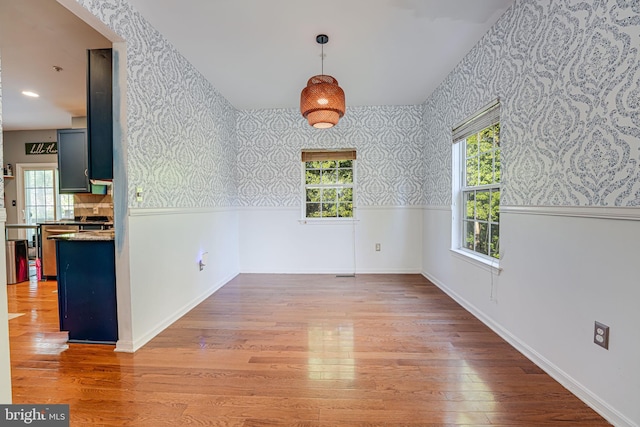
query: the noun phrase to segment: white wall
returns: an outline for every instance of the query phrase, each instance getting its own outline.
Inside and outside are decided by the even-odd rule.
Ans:
[[[0,279],[0,403],[12,403],[11,382],[11,372],[9,352],[8,318],[7,311],[6,274],[6,267],[5,263],[0,261]],[[1,61],[0,64],[0,159],[2,159],[2,147],[3,141],[2,134],[2,99],[1,70]],[[0,231],[4,236],[6,219],[6,212],[4,208],[4,196],[0,201]],[[6,259],[6,248],[4,244],[0,249],[0,260]],[[0,182],[0,193],[4,195],[4,180]],[[3,160],[0,160],[1,165]]]
[[[131,342],[118,341],[118,351],[136,350],[238,274],[238,225],[237,214],[234,209],[132,209],[129,221],[130,226],[129,243],[131,270],[131,324]],[[199,270],[199,261],[204,252],[208,252],[208,262],[203,271]]]
[[[312,273],[347,274],[352,273],[417,273],[421,271],[422,244],[421,240],[422,220],[422,210],[418,207],[363,207],[356,210],[357,221],[302,221],[300,208],[240,208],[239,210],[240,271],[244,273]],[[375,243],[380,243],[381,251],[375,251]]]
[[[8,326],[8,314],[7,309],[8,305],[7,296],[6,271],[6,264],[4,261],[0,263],[0,404],[8,404],[12,402],[10,356]],[[5,230],[6,214],[4,209],[0,207],[0,232],[4,234]],[[4,244],[0,246],[0,260],[6,259],[6,248]]]
[[[545,209],[531,209],[529,213],[509,212],[507,207],[501,217],[502,272],[497,276],[460,259],[447,250],[450,245],[450,210],[426,210],[424,218],[424,237],[425,241],[424,274],[569,389],[617,425],[639,425],[640,410],[637,404],[640,393],[640,328],[640,310],[636,307],[640,297],[638,281],[638,252],[637,243],[640,239],[640,213],[636,212],[636,220],[560,216],[545,213]],[[594,320],[604,323],[611,327],[609,351],[593,344]]]

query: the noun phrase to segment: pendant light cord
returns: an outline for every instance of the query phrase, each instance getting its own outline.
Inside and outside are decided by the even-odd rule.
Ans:
[[[324,44],[321,44],[321,75],[324,75],[323,67],[324,59]]]

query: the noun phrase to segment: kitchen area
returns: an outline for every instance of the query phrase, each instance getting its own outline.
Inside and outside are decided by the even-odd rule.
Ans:
[[[73,117],[69,128],[12,130],[3,132],[3,161],[4,201],[7,214],[5,231],[7,286],[35,286],[44,281],[56,281],[60,330],[68,333],[68,342],[113,344],[118,340],[116,304],[113,187],[112,52],[110,48],[86,49],[86,115]]]

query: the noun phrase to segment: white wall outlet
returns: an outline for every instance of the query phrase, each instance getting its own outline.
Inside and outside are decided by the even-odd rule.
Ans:
[[[609,328],[608,326],[596,321],[594,328],[594,343],[608,350],[609,338]]]
[[[143,188],[141,187],[136,187],[136,194],[135,192],[136,197],[136,201],[141,202],[142,202],[143,198]]]
[[[375,246],[375,251],[381,251],[381,245],[380,243],[376,243]]]
[[[208,263],[208,252],[204,252],[201,257],[200,261],[199,262],[199,269],[201,272]]]

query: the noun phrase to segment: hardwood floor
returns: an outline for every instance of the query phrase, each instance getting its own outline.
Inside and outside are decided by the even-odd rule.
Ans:
[[[9,313],[26,313],[9,321],[14,403],[69,403],[72,426],[167,426],[190,425],[225,426],[303,426],[309,427],[362,426],[601,426],[609,424],[420,275],[360,275],[355,278],[339,278],[327,275],[240,275],[133,355],[113,352],[114,346],[67,344],[65,334],[58,331],[55,281],[9,285]]]

